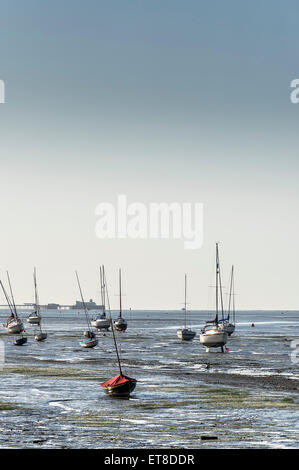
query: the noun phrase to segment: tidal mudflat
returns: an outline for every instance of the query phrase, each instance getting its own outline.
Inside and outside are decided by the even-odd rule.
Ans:
[[[291,361],[291,341],[299,337],[299,312],[239,312],[236,331],[227,344],[229,351],[223,354],[216,350],[207,354],[199,342],[199,330],[208,316],[200,312],[191,312],[192,327],[198,334],[191,343],[178,341],[176,330],[182,323],[182,313],[178,311],[133,312],[127,314],[128,328],[126,332],[117,334],[124,372],[138,380],[136,388],[130,399],[114,399],[104,395],[99,384],[118,373],[111,333],[99,334],[99,345],[91,350],[84,350],[78,345],[84,330],[84,314],[76,311],[43,311],[48,338],[44,343],[37,343],[33,337],[33,327],[27,326],[28,343],[20,348],[13,345],[13,338],[3,331],[0,337],[5,346],[5,361],[0,367],[0,448],[143,448],[160,447],[183,448],[299,448],[299,365]],[[4,322],[8,312],[2,311],[0,322]]]

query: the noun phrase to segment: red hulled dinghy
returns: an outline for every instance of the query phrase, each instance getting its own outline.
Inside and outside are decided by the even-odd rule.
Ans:
[[[129,396],[135,388],[137,380],[124,375],[119,374],[105,382],[100,384],[106,394],[113,396]]]
[[[122,372],[121,364],[117,346],[116,338],[115,337],[114,326],[112,322],[109,298],[107,290],[107,299],[109,308],[110,316],[110,324],[113,337],[116,355],[119,368],[119,374],[108,380],[100,384],[105,393],[110,396],[119,397],[129,397],[131,393],[136,387],[137,380],[124,375]],[[121,273],[119,269],[119,277],[120,299],[120,312],[121,310]],[[104,275],[104,283],[107,289],[107,284],[105,274]],[[103,271],[104,274],[104,268]]]

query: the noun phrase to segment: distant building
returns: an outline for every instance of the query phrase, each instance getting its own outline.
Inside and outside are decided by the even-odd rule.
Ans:
[[[60,305],[55,303],[50,303],[45,307],[48,309],[59,309],[60,307]]]
[[[90,310],[99,309],[103,309],[103,306],[101,305],[97,305],[92,299],[88,300],[90,301],[84,302],[87,309]],[[76,301],[76,304],[70,307],[73,309],[83,309],[84,307],[83,302],[79,301]]]

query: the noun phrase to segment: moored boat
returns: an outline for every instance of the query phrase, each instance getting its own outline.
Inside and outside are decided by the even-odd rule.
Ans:
[[[120,307],[119,316],[114,322],[114,326],[115,330],[120,331],[126,331],[127,327],[127,321],[123,318],[122,313],[122,301],[121,282],[121,269],[119,269],[119,287]]]
[[[235,300],[234,283],[234,267],[233,265],[231,270],[230,289],[229,296],[228,315],[226,321],[224,324],[225,329],[228,334],[228,336],[230,336],[234,333],[236,324]],[[232,321],[230,321],[230,316],[232,316]]]
[[[36,268],[34,268],[33,278],[34,282],[35,300],[35,304],[36,310],[37,311],[33,312],[36,316],[31,318],[38,318],[40,322],[36,323],[32,323],[38,327],[34,334],[34,339],[39,342],[43,341],[47,339],[47,333],[44,331],[42,331],[42,318],[39,300],[37,285],[36,274]],[[30,315],[27,319],[28,322],[30,317]]]
[[[206,347],[206,351],[209,352],[211,347],[219,347],[224,348],[222,347],[226,344],[228,335],[227,332],[222,329],[219,325],[215,324],[214,326],[206,326],[202,332],[200,336],[200,343],[204,345]]]
[[[98,343],[98,340],[95,338],[86,338],[88,339],[84,339],[80,342],[80,346],[83,348],[91,348],[95,347]]]
[[[112,397],[126,397],[128,398],[135,388],[137,383],[136,379],[129,377],[123,374],[115,335],[114,328],[111,317],[111,313],[109,301],[108,290],[107,291],[107,296],[108,306],[110,314],[110,321],[111,329],[113,337],[115,350],[119,369],[119,374],[104,382],[100,384],[101,387],[106,394]],[[106,284],[106,277],[105,282]],[[120,293],[121,295],[121,288]]]
[[[177,330],[177,334],[178,338],[185,341],[189,341],[193,339],[196,335],[196,332],[192,331],[191,328],[187,328],[187,322],[186,318],[187,312],[187,304],[186,300],[187,292],[187,277],[185,273],[185,286],[184,309],[183,309],[185,314],[184,317],[185,321],[184,322],[184,328]]]
[[[33,311],[27,318],[27,322],[34,325],[39,325],[41,320],[41,318],[37,311]]]
[[[41,341],[45,341],[43,340],[47,339],[47,333],[39,332],[40,333],[35,334],[34,339],[39,342]]]
[[[9,297],[7,293],[1,280],[0,279],[0,284],[8,305],[10,311],[10,315],[7,320],[6,324],[3,324],[3,326],[7,331],[8,333],[13,334],[19,334],[23,332],[24,330],[23,322],[22,321],[18,316],[13,294],[9,275],[8,270],[7,273],[7,277],[10,290],[11,298],[11,300]]]
[[[106,316],[106,309],[105,305],[106,301],[106,295],[105,280],[104,282],[105,277],[104,266],[100,266],[100,286],[101,290],[102,308],[102,312],[95,316],[91,321],[91,325],[97,329],[103,329],[108,330],[110,326],[110,321]]]
[[[21,346],[27,343],[27,338],[22,336],[23,337],[18,338],[14,340],[14,345],[19,346]]]
[[[129,377],[122,374],[119,374],[105,382],[100,384],[105,393],[112,396],[117,397],[126,397],[130,395],[134,390],[136,386],[137,380]]]
[[[88,314],[88,310],[84,300],[82,291],[77,271],[76,272],[76,276],[79,289],[83,307],[84,309],[87,326],[88,330],[84,332],[84,336],[88,339],[84,339],[81,341],[79,343],[82,348],[94,348],[98,343],[98,341],[96,337],[94,331],[93,333],[92,328]]]
[[[22,320],[19,318],[12,317],[14,318],[9,317],[6,324],[3,324],[4,328],[6,329],[8,333],[13,334],[19,334],[23,332],[24,330],[24,328]]]
[[[223,346],[227,343],[228,334],[223,327],[219,321],[219,294],[220,292],[221,310],[221,319],[223,324],[224,317],[223,302],[220,269],[218,243],[216,243],[216,315],[214,320],[207,322],[200,335],[200,343],[206,347],[206,351],[210,353],[210,348],[220,347],[222,352],[224,352]]]
[[[114,326],[115,330],[119,331],[123,331],[124,332],[127,328],[127,323],[125,319],[119,317],[118,319],[114,321]]]
[[[109,320],[104,313],[103,313],[96,315],[91,321],[91,325],[97,329],[103,329],[108,330],[110,326],[110,322]]]
[[[183,328],[178,330],[177,329],[177,334],[178,338],[182,340],[189,341],[193,339],[196,335],[196,332],[193,331],[187,328]]]

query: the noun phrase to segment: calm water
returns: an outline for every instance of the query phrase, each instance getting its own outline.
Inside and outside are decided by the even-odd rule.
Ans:
[[[86,327],[84,313],[75,311],[45,311],[44,316],[48,339],[43,343],[37,343],[32,336],[34,327],[24,323],[29,342],[23,347],[13,346],[13,337],[6,334],[2,326],[8,314],[1,310],[1,339],[5,345],[5,362],[1,368],[0,393],[0,448],[44,447],[49,448],[117,448],[183,447],[188,448],[299,447],[299,403],[298,394],[245,388],[227,386],[206,384],[203,375],[197,376],[198,372],[212,373],[216,371],[254,376],[277,374],[299,379],[299,364],[292,363],[290,341],[299,338],[299,312],[243,312],[238,314],[236,332],[228,341],[229,352],[222,354],[214,349],[209,355],[199,342],[199,331],[208,315],[195,312],[191,314],[192,327],[198,334],[192,343],[182,343],[177,339],[176,329],[182,326],[182,311],[134,312],[124,315],[129,322],[126,333],[117,333],[124,372],[139,380],[135,392],[129,400],[111,398],[104,395],[98,384],[118,373],[111,332],[103,336],[100,332],[98,346],[90,351],[80,348],[79,342]],[[200,437],[207,435],[217,436],[219,440],[204,442]],[[29,312],[22,311],[19,315],[25,319]],[[212,369],[206,370],[207,359]],[[254,321],[255,329],[250,326]]]

